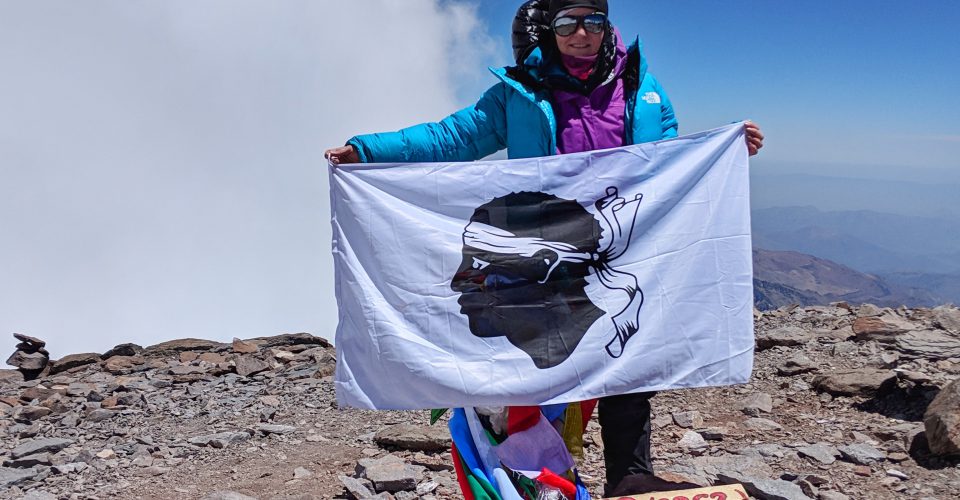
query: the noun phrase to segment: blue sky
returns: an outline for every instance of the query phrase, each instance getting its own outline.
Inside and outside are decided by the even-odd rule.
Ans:
[[[68,0],[0,3],[0,111],[0,284],[0,357],[13,351],[12,331],[48,339],[53,355],[107,349],[121,342],[153,343],[187,336],[222,340],[305,331],[332,338],[337,318],[330,250],[329,200],[324,151],[358,133],[388,130],[439,117],[473,102],[494,80],[485,67],[510,63],[510,23],[520,0],[360,0],[338,3],[333,17],[327,1],[179,0],[139,3],[111,0],[90,5]],[[769,139],[752,172],[758,176],[793,172],[939,184],[941,195],[960,183],[960,47],[953,32],[960,23],[960,1],[801,1],[611,0],[612,18],[626,36],[642,35],[650,66],[674,101],[684,134],[751,117],[762,125]]]
[[[928,0],[908,3],[885,0],[851,1],[684,0],[610,0],[611,18],[626,38],[641,36],[651,71],[662,81],[677,110],[682,132],[690,132],[749,117],[760,123],[768,136],[767,147],[756,163],[802,164],[793,168],[805,168],[809,163],[875,165],[946,169],[930,177],[946,174],[960,181],[960,48],[956,31],[960,21],[960,3],[952,0]],[[509,40],[511,17],[518,2],[510,0],[483,0],[478,6],[480,18],[487,23],[493,39]],[[505,45],[492,64],[510,63],[509,45]]]

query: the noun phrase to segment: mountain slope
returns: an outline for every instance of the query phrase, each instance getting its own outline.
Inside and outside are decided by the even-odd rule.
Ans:
[[[792,303],[803,305],[814,305],[840,301],[855,303],[869,302],[885,306],[907,305],[911,306],[935,304],[935,298],[927,292],[916,288],[891,284],[876,276],[862,273],[836,262],[793,251],[774,251],[756,248],[753,252],[754,272],[754,293],[756,306],[761,309],[769,309]]]
[[[776,207],[752,211],[752,223],[755,246],[779,250],[792,250],[819,256],[872,273],[904,272],[949,273],[960,272],[960,261],[957,249],[960,249],[960,221],[944,217],[926,217],[895,215],[863,210],[829,212],[810,207]]]

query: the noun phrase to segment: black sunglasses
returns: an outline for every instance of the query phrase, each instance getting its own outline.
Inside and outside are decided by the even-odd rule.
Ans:
[[[606,25],[606,16],[600,12],[579,16],[564,16],[556,18],[552,24],[554,32],[558,36],[564,37],[569,36],[575,33],[581,24],[586,32],[596,34],[603,32]]]

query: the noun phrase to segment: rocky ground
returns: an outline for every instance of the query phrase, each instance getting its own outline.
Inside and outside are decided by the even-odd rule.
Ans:
[[[429,412],[372,412],[336,408],[331,376],[335,364],[333,347],[323,338],[297,334],[220,344],[191,338],[144,348],[127,343],[105,353],[76,354],[50,362],[42,341],[24,336],[9,362],[20,369],[0,371],[0,498],[206,498],[211,499],[458,498],[445,425],[428,426]],[[828,307],[788,307],[757,314],[757,349],[753,381],[743,386],[663,392],[654,399],[654,453],[658,475],[705,485],[742,481],[754,497],[771,499],[916,498],[945,499],[960,496],[960,440],[960,312],[954,307],[896,310],[841,304]],[[598,498],[603,476],[600,429],[595,421],[589,425],[580,473]]]

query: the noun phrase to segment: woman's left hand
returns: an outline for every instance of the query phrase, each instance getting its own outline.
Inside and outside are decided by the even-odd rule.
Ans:
[[[759,126],[751,121],[745,121],[745,127],[746,139],[748,150],[750,156],[756,155],[763,146],[763,142],[764,136],[760,130]]]

